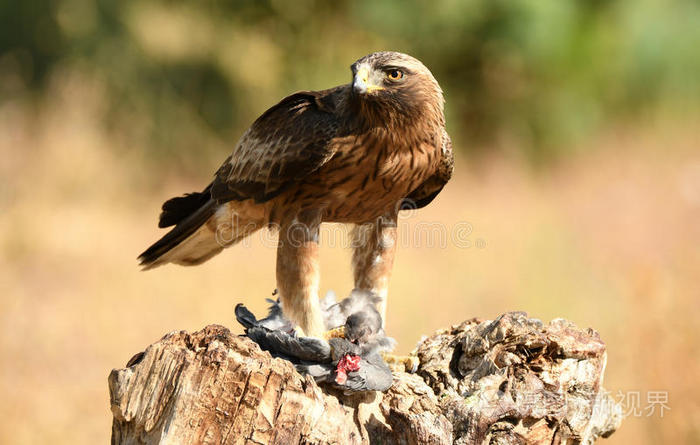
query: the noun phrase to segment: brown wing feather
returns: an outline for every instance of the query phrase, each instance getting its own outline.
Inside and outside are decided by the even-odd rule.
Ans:
[[[330,159],[335,153],[329,141],[337,134],[339,127],[339,120],[335,112],[335,103],[342,86],[334,89],[317,92],[300,92],[287,97],[260,116],[244,134],[241,138],[233,152],[217,172],[211,188],[211,197],[218,202],[253,198],[258,202],[264,202],[276,196],[289,185],[313,172]]]
[[[413,209],[422,208],[430,204],[441,191],[446,183],[450,180],[453,172],[454,164],[454,159],[451,140],[447,132],[443,130],[441,157],[439,163],[437,171],[408,195],[401,203],[401,209]]]

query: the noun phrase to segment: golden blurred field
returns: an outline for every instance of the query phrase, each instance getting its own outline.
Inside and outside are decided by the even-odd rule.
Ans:
[[[448,239],[444,246],[429,247],[424,241],[401,243],[392,278],[388,319],[389,332],[399,340],[399,351],[408,351],[423,334],[472,316],[493,317],[505,311],[524,310],[545,321],[559,316],[599,331],[609,348],[606,387],[612,391],[640,391],[642,409],[649,391],[667,391],[670,410],[663,415],[629,417],[606,444],[699,443],[700,435],[700,251],[700,134],[692,119],[682,122],[649,118],[634,126],[618,127],[582,143],[573,156],[538,170],[506,155],[459,161],[455,178],[433,205],[401,221],[407,234],[428,223],[442,223],[450,235],[471,226],[471,233],[460,232],[460,246]],[[239,330],[232,318],[234,304],[242,301],[259,313],[274,286],[274,247],[257,237],[197,268],[166,267],[142,274],[134,257],[161,234],[155,225],[160,204],[168,197],[201,188],[224,156],[190,178],[168,171],[150,172],[155,165],[144,160],[147,147],[133,147],[104,135],[95,119],[101,99],[86,85],[75,79],[56,89],[50,106],[38,113],[29,105],[9,101],[0,108],[0,176],[0,292],[0,444],[95,444],[109,441],[111,421],[106,378],[112,368],[123,366],[131,356],[170,330],[195,330],[214,322]],[[322,291],[333,289],[342,296],[350,290],[349,250],[324,248]]]

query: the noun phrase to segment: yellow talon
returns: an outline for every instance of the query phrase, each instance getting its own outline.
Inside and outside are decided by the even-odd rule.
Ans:
[[[381,352],[382,357],[392,371],[413,373],[417,371],[419,364],[419,360],[417,356],[413,355],[396,355],[386,352]]]
[[[327,341],[328,340],[332,338],[344,338],[345,334],[345,328],[344,326],[340,326],[329,330],[324,333],[324,337]]]

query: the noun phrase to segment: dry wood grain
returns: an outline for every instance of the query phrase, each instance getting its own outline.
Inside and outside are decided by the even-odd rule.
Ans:
[[[546,325],[521,313],[507,313],[493,321],[470,320],[428,336],[415,350],[421,362],[417,374],[394,372],[394,385],[385,393],[344,394],[330,388],[321,388],[309,378],[299,375],[290,363],[272,357],[247,338],[233,335],[226,327],[212,325],[192,334],[183,331],[170,333],[133,358],[124,369],[114,369],[108,378],[113,418],[112,444],[411,444],[586,444],[613,433],[622,420],[621,410],[601,387],[606,358],[605,345],[593,330],[582,331],[566,320],[556,320]]]

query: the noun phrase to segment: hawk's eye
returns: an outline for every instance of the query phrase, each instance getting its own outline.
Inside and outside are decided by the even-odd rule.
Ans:
[[[404,73],[401,70],[397,69],[392,69],[388,71],[387,72],[387,77],[391,80],[396,81],[400,80],[404,77]]]

